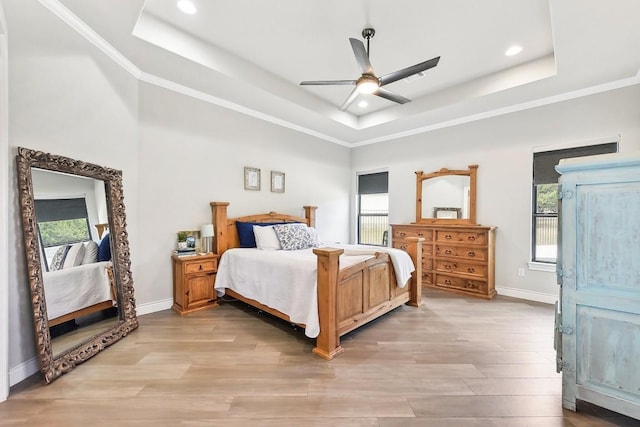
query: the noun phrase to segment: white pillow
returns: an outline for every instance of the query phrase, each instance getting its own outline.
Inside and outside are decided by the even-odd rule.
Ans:
[[[317,230],[313,227],[308,227],[307,230],[313,243],[314,248],[315,247],[319,247],[321,244]]]
[[[98,244],[94,241],[89,241],[85,243],[85,249],[84,256],[80,264],[83,265],[97,262],[98,250]]]
[[[63,269],[69,268],[77,266],[81,264],[85,254],[85,247],[83,241],[72,245],[67,253],[63,266]]]
[[[254,225],[253,228],[257,248],[263,250],[280,250],[281,246],[277,236],[274,230],[273,226],[258,226]]]

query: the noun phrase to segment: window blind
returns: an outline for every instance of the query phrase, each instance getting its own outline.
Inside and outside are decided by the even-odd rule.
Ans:
[[[617,142],[586,146],[564,149],[542,152],[534,153],[533,170],[533,179],[534,185],[557,183],[560,174],[554,169],[561,159],[580,157],[610,153],[614,153],[618,151],[618,146]]]
[[[37,220],[39,222],[45,222],[86,218],[88,217],[85,198],[70,198],[66,199],[43,199],[35,200],[35,208]]]
[[[358,194],[375,194],[388,193],[388,172],[382,172],[378,173],[358,175]]]

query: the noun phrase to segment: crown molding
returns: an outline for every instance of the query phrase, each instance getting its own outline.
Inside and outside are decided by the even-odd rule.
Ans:
[[[394,133],[353,143],[348,142],[314,130],[203,92],[141,70],[120,52],[57,0],[39,0],[39,2],[56,16],[84,37],[92,44],[133,76],[139,80],[157,86],[188,96],[268,122],[330,142],[347,147],[354,148],[416,135],[494,117],[587,96],[634,85],[640,84],[640,69],[634,77],[627,78],[594,86],[491,110],[417,128],[406,131]]]

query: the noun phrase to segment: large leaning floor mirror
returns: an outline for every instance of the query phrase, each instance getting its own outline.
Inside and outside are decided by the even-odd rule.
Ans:
[[[18,147],[17,161],[19,189],[27,267],[32,298],[37,350],[44,379],[48,383],[122,338],[138,327],[130,263],[121,171],[69,158]]]

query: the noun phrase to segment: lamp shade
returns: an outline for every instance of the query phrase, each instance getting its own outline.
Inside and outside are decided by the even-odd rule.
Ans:
[[[214,228],[213,224],[206,224],[201,226],[200,235],[202,237],[213,237],[214,235]]]

